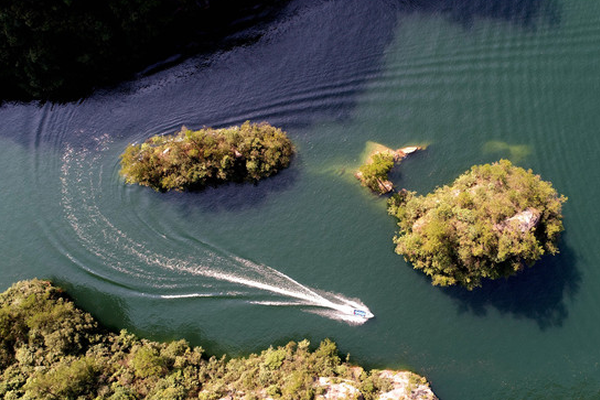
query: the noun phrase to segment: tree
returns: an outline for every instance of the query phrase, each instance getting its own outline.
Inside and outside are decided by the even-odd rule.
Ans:
[[[356,176],[360,180],[362,185],[379,194],[383,194],[389,192],[393,186],[388,179],[388,174],[394,166],[395,160],[394,153],[390,151],[384,151],[373,154],[368,161],[368,162],[360,167]]]
[[[444,186],[425,196],[418,196],[414,193],[404,191],[390,198],[388,211],[398,219],[399,229],[394,239],[397,253],[431,277],[434,285],[446,286],[460,284],[470,290],[481,285],[482,279],[495,279],[512,275],[527,265],[531,265],[545,254],[554,254],[558,252],[557,241],[562,230],[562,204],[566,201],[566,197],[559,195],[549,182],[544,181],[530,170],[514,166],[506,159],[496,163],[476,166],[456,179],[452,185]]]

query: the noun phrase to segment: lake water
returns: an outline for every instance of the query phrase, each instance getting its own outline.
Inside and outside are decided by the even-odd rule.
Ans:
[[[428,377],[441,399],[595,399],[600,395],[600,210],[600,161],[600,2],[585,0],[502,0],[425,1],[410,5],[392,1],[292,1],[256,43],[189,60],[172,68],[97,94],[76,104],[6,105],[0,109],[0,169],[3,175],[0,196],[1,289],[18,280],[36,277],[54,279],[106,325],[159,340],[185,338],[214,354],[243,355],[292,340],[333,338],[350,359],[371,368],[409,368]],[[545,259],[515,278],[486,284],[476,291],[437,288],[393,252],[394,219],[386,215],[385,200],[371,195],[352,177],[368,140],[395,147],[428,143],[428,150],[406,160],[393,176],[396,185],[425,193],[452,180],[472,165],[506,158],[541,175],[569,198],[564,208],[565,226],[560,255]],[[156,193],[149,189],[125,185],[119,177],[119,155],[128,143],[141,141],[154,134],[172,133],[181,127],[228,126],[250,119],[283,127],[296,144],[299,153],[288,170],[257,185],[233,185],[196,193]],[[340,306],[361,303],[376,316],[362,325],[344,319]]]

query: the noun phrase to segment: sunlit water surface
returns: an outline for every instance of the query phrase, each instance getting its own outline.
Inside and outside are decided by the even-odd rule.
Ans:
[[[69,290],[78,303],[109,326],[160,340],[185,338],[215,354],[244,355],[288,340],[333,338],[355,362],[378,368],[409,368],[428,376],[441,399],[594,399],[600,394],[600,274],[599,231],[600,165],[596,152],[600,144],[600,3],[589,1],[489,1],[465,0],[449,5],[440,0],[405,7],[391,1],[293,1],[257,43],[189,60],[180,65],[70,105],[7,105],[0,109],[0,169],[3,175],[0,196],[0,247],[3,289],[21,278],[50,278]],[[393,175],[396,185],[423,193],[450,181],[472,165],[506,158],[541,175],[569,198],[564,210],[566,231],[558,255],[509,280],[491,283],[476,291],[437,288],[393,253],[394,221],[386,215],[385,200],[369,194],[352,177],[368,140],[394,147],[428,143],[428,150],[407,160]],[[299,153],[288,170],[255,186],[233,185],[196,193],[156,193],[146,188],[125,185],[118,174],[120,154],[128,143],[187,127],[227,126],[249,120],[282,126],[296,144]],[[353,309],[370,310],[376,317],[367,321],[351,315]]]

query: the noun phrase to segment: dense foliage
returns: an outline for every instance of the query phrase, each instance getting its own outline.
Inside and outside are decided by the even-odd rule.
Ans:
[[[368,161],[359,168],[357,176],[363,186],[368,188],[375,193],[383,194],[389,192],[389,188],[391,187],[391,182],[388,181],[388,174],[394,166],[395,162],[395,154],[391,151],[384,151],[373,154]]]
[[[194,132],[184,127],[177,135],[165,136],[154,136],[141,145],[129,145],[121,157],[121,173],[128,183],[138,183],[161,191],[198,189],[227,182],[254,182],[272,175],[289,165],[294,150],[293,145],[283,131],[266,123],[252,124],[247,121],[243,125],[222,129],[205,128]]]
[[[468,172],[458,177],[452,185],[444,186],[425,196],[417,196],[413,193],[404,191],[392,197],[389,203],[389,213],[398,218],[399,232],[394,239],[397,253],[402,255],[417,269],[422,270],[433,279],[433,284],[443,286],[459,284],[471,289],[481,285],[481,280],[485,278],[494,279],[511,275],[526,265],[531,265],[544,254],[554,254],[558,251],[556,244],[562,229],[562,205],[567,199],[563,196],[559,196],[550,183],[542,180],[539,176],[513,165],[506,159],[497,163],[475,166]]]
[[[272,3],[276,0],[238,0],[223,2],[208,0],[68,0],[0,0],[0,76],[1,100],[20,98],[33,98],[67,100],[80,97],[95,86],[113,83],[175,52],[185,52],[187,48],[200,48],[225,32],[236,17],[257,12],[254,8],[261,3]]]
[[[381,389],[389,388],[390,382],[378,374],[370,373],[341,361],[335,344],[327,339],[314,351],[309,350],[309,341],[294,342],[242,358],[229,359],[212,357],[206,358],[202,347],[190,347],[184,339],[165,344],[137,338],[125,331],[115,334],[103,330],[91,316],[76,308],[64,293],[47,282],[35,280],[18,283],[0,295],[0,399],[98,399],[122,400],[137,399],[175,400],[194,399],[219,399],[229,395],[234,399],[254,399],[269,396],[275,399],[311,399],[323,389],[317,384],[319,376],[352,382],[367,400],[373,398]],[[415,375],[414,379],[420,384],[425,382]]]

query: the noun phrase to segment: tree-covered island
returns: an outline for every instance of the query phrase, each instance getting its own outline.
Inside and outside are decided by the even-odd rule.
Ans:
[[[566,197],[559,195],[549,182],[544,181],[530,170],[514,166],[507,159],[495,163],[476,166],[456,179],[453,184],[441,187],[426,196],[418,196],[414,192],[400,191],[389,200],[389,213],[397,218],[399,229],[394,241],[397,253],[401,255],[416,268],[431,276],[433,285],[447,286],[458,284],[470,290],[481,285],[482,280],[509,276],[532,264],[545,254],[556,254],[559,235],[563,229],[562,218],[562,204],[566,201]]]
[[[129,145],[121,157],[121,174],[128,183],[137,183],[160,191],[177,190],[200,190],[207,186],[213,186],[228,182],[256,182],[261,179],[268,177],[289,166],[294,150],[292,142],[282,130],[266,123],[254,124],[246,121],[243,125],[222,129],[203,128],[197,131],[192,131],[184,127],[175,135],[154,136],[143,143]]]
[[[77,308],[64,292],[46,281],[32,280],[17,283],[0,295],[0,398],[8,400],[16,399],[63,400],[185,400],[189,399],[216,400],[287,399],[291,400],[360,399],[436,400],[425,378],[407,371],[375,370],[369,371],[342,361],[335,343],[325,339],[316,349],[311,350],[309,341],[291,342],[284,346],[265,350],[260,353],[238,358],[207,357],[202,347],[192,347],[184,340],[162,343],[138,338],[127,332],[113,333],[101,327],[90,315]]]

